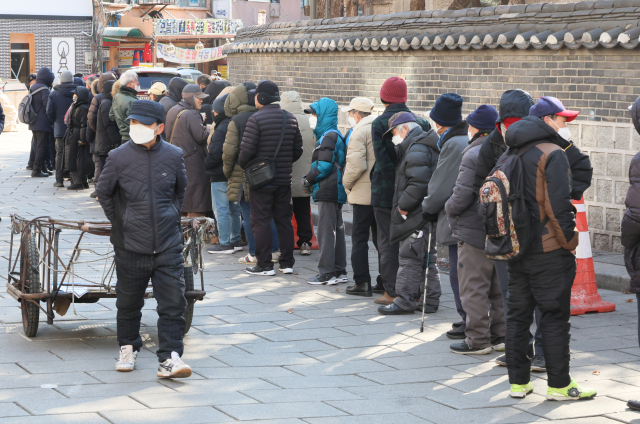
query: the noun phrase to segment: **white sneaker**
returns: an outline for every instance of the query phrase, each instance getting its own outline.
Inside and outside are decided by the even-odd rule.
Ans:
[[[119,359],[116,363],[115,370],[121,372],[129,372],[134,370],[138,352],[133,351],[133,346],[131,345],[120,346],[120,352]]]
[[[339,283],[346,283],[349,281],[346,273],[338,276],[336,276],[336,281]]]
[[[257,264],[257,258],[255,257],[250,254],[247,255],[239,259],[239,263],[244,264]]]
[[[186,378],[191,376],[192,372],[191,367],[184,363],[177,352],[171,352],[171,359],[168,359],[163,362],[159,364],[157,375],[157,377],[164,378]]]
[[[292,274],[294,273],[293,268],[279,268],[279,271],[284,274]]]

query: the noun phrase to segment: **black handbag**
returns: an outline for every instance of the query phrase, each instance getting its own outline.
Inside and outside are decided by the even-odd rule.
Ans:
[[[270,184],[275,181],[275,161],[282,143],[285,130],[286,116],[287,118],[286,111],[283,110],[283,121],[281,134],[273,159],[269,158],[257,158],[252,160],[247,163],[244,170],[246,179],[249,185],[250,190],[258,189]]]

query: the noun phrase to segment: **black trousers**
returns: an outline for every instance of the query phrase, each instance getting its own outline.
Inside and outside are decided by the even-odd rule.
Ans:
[[[99,177],[106,162],[107,156],[101,156],[93,155],[93,159],[95,167],[93,181],[94,179],[94,184],[98,184]]]
[[[381,277],[385,290],[390,297],[395,297],[396,293],[395,289],[397,274],[399,266],[399,243],[390,244],[391,208],[374,207],[374,211],[377,228],[378,247],[379,257],[379,268],[381,273]]]
[[[55,174],[56,182],[63,183],[65,168],[68,168],[68,166],[65,162],[65,147],[64,138],[56,138],[55,141],[56,156],[55,157]]]
[[[271,251],[272,243],[271,220],[275,222],[278,234],[279,246],[281,254],[280,266],[284,268],[293,267],[295,260],[293,255],[294,245],[294,239],[292,221],[292,208],[291,187],[266,187],[250,192],[250,204],[251,212],[250,216],[251,228],[256,241],[256,256],[258,260],[258,267],[272,269],[273,265]]]
[[[29,167],[33,167],[35,159],[35,136],[34,138],[33,133],[32,131],[32,136],[30,154],[28,164]]]
[[[115,247],[115,261],[117,277],[116,291],[117,323],[117,338],[120,346],[132,345],[134,350],[138,351],[143,346],[139,331],[140,330],[141,310],[144,305],[144,294],[150,279],[152,283],[154,296],[157,302],[159,347],[157,351],[159,362],[169,359],[174,351],[183,356],[183,337],[185,326],[184,314],[188,303],[184,295],[185,290],[184,273],[184,260],[182,254],[182,246],[178,246],[162,253],[148,255],[129,252]]]
[[[378,249],[377,239],[378,235],[377,226],[373,207],[369,205],[360,205],[352,204],[353,213],[352,236],[352,246],[351,261],[354,274],[354,282],[357,284],[371,282],[371,277],[369,269],[368,257],[370,232],[376,249]],[[380,263],[380,253],[378,253],[378,263]]]
[[[521,259],[508,264],[509,277],[508,288],[508,310],[506,336],[506,358],[510,384],[527,384],[530,380],[530,362],[527,356],[530,338],[529,330],[532,323],[534,310],[537,305],[541,312],[540,326],[542,335],[542,349],[545,355],[549,387],[558,388],[566,387],[571,381],[569,373],[570,304],[571,290],[576,275],[576,264],[574,254],[564,249],[559,249],[551,252],[527,255]]]
[[[32,131],[35,148],[35,154],[33,164],[33,171],[40,171],[44,169],[44,165],[45,155],[48,144],[49,136],[49,132],[39,131]]]
[[[298,240],[296,244],[298,248],[304,243],[310,243],[313,235],[311,220],[311,208],[310,197],[294,197],[292,200],[293,211],[297,224],[297,232]]]

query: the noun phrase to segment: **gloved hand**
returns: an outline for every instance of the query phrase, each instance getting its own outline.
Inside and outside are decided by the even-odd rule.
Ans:
[[[423,219],[424,219],[429,222],[433,223],[437,223],[439,214],[432,214],[425,212],[423,212]]]
[[[304,192],[308,194],[312,194],[312,186],[307,180],[305,177],[302,177],[301,181],[301,185],[302,187]]]

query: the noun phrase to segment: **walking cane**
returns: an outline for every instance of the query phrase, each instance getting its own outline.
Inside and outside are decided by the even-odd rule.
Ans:
[[[423,294],[422,317],[420,332],[423,332],[424,326],[424,322],[426,302],[428,275],[430,263],[430,251],[431,233],[431,229],[432,223],[429,223],[429,231],[427,235],[428,239],[427,265],[427,270],[426,270],[424,290]]]

